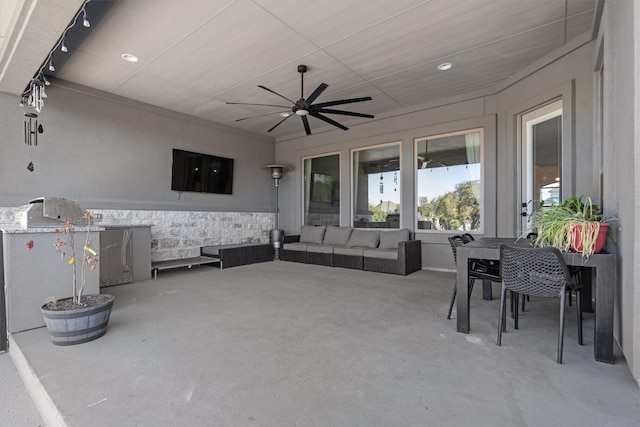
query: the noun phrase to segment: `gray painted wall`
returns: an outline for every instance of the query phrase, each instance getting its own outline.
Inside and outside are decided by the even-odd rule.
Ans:
[[[640,1],[606,2],[599,41],[603,51],[604,75],[604,99],[603,103],[604,129],[603,173],[604,205],[617,208],[621,230],[618,240],[618,269],[621,282],[616,297],[617,313],[616,317],[618,336],[625,356],[636,381],[640,382],[640,264],[637,259],[640,248],[640,230],[637,226],[640,216],[640,178],[637,173],[640,164]]]
[[[197,211],[272,212],[274,188],[270,175],[261,166],[274,160],[274,140],[256,135],[212,124],[140,104],[54,81],[47,89],[48,98],[37,122],[44,126],[44,133],[38,136],[38,147],[25,145],[23,131],[24,111],[16,97],[0,94],[0,145],[2,152],[12,154],[0,156],[0,206],[18,206],[37,196],[65,197],[77,201],[85,208],[190,210]],[[172,148],[176,148],[234,158],[233,195],[171,192]],[[36,169],[29,173],[27,166],[31,160]]]
[[[376,120],[352,127],[347,133],[339,130],[276,143],[277,161],[297,166],[281,185],[281,225],[288,234],[297,233],[302,222],[301,205],[302,182],[300,173],[301,157],[336,151],[341,153],[341,219],[342,225],[350,224],[349,204],[350,196],[350,149],[388,142],[401,141],[401,165],[403,169],[401,184],[401,226],[413,229],[415,220],[413,209],[405,209],[415,205],[414,138],[483,126],[485,133],[483,182],[484,212],[484,236],[515,236],[519,231],[520,210],[519,183],[519,151],[515,136],[515,116],[557,97],[563,96],[566,119],[563,128],[566,145],[563,149],[568,160],[563,172],[563,184],[567,186],[564,194],[587,194],[600,199],[591,168],[581,169],[576,175],[571,172],[577,162],[593,165],[593,72],[593,52],[595,43],[590,42],[570,52],[561,52],[547,60],[543,65],[537,64],[508,85],[496,88],[492,94],[471,94],[432,102],[434,106],[406,114]],[[418,232],[416,237],[423,241],[423,268],[452,269],[453,263],[446,238],[453,233],[441,232]]]

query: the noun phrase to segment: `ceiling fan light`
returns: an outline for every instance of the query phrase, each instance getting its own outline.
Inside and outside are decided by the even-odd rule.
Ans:
[[[305,109],[297,109],[295,113],[300,116],[305,116],[309,115],[309,111]]]

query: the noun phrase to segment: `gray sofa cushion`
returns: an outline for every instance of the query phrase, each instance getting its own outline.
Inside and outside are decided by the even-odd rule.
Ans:
[[[323,243],[325,245],[346,246],[349,239],[352,233],[352,227],[342,227],[328,226],[326,230]]]
[[[363,253],[364,249],[355,247],[354,248],[344,247],[335,247],[333,248],[334,252],[334,255],[338,255],[359,256],[363,256]]]
[[[363,256],[370,258],[381,258],[385,259],[398,260],[398,250],[386,249],[365,249],[363,252]]]
[[[308,244],[306,248],[307,252],[322,253],[329,254],[333,253],[333,247],[331,246],[324,245]]]
[[[380,232],[377,230],[353,230],[349,239],[346,246],[351,247],[376,248],[378,244],[380,236]]]
[[[286,243],[283,245],[283,249],[287,250],[296,251],[301,251],[306,252],[307,248],[307,244],[303,243],[296,242],[294,243]]]
[[[322,244],[326,228],[325,226],[315,226],[303,225],[301,229],[300,239],[300,243]]]
[[[398,249],[398,243],[410,240],[409,239],[409,229],[399,229],[401,230],[388,231],[384,231],[380,232],[380,242],[378,247],[381,249]]]

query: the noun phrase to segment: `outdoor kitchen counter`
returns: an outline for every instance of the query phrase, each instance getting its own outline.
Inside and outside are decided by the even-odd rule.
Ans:
[[[2,266],[0,270],[0,288],[4,290],[4,297],[6,313],[6,328],[9,333],[17,332],[44,326],[44,322],[40,309],[48,297],[61,298],[70,297],[72,290],[72,270],[68,262],[60,260],[59,254],[55,252],[54,242],[61,234],[55,232],[55,227],[18,228],[17,226],[4,226],[2,230],[2,243],[0,255]],[[86,269],[85,294],[99,294],[100,269]],[[98,248],[100,244],[100,235],[104,228],[93,226],[89,227],[75,227],[77,239],[84,238],[84,233],[88,230],[91,234],[92,246]]]

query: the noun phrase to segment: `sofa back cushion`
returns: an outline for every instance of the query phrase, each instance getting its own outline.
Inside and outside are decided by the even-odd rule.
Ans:
[[[303,225],[301,228],[300,239],[300,243],[322,244],[326,228],[325,226],[317,226]]]
[[[349,247],[357,247],[374,248],[378,247],[379,240],[380,236],[380,231],[376,230],[359,230],[355,229],[351,234],[346,246]]]
[[[384,249],[398,249],[398,244],[401,242],[408,241],[410,238],[408,229],[399,229],[401,230],[388,231],[384,231],[380,232],[380,239],[379,248]]]
[[[352,227],[342,227],[328,226],[326,230],[323,243],[325,245],[342,246],[346,246],[349,239],[352,233]]]

